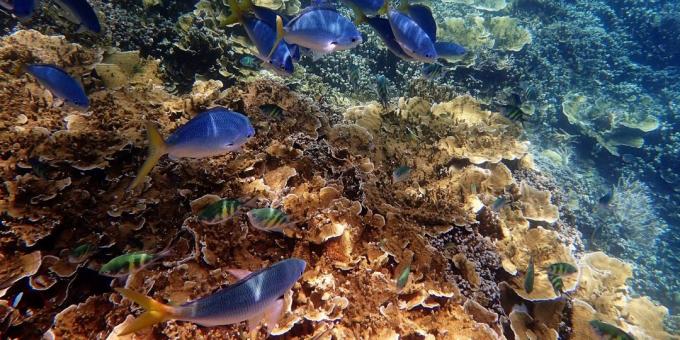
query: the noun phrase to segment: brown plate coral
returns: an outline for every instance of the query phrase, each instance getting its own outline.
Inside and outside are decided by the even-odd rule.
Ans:
[[[297,257],[308,261],[306,272],[285,297],[285,312],[272,334],[291,339],[448,338],[493,339],[541,334],[552,337],[585,332],[581,318],[595,315],[606,320],[623,317],[640,334],[662,334],[658,323],[638,311],[652,308],[660,317],[665,311],[644,298],[631,299],[625,289],[626,265],[613,265],[606,255],[589,254],[579,259],[554,226],[561,222],[550,193],[532,186],[529,176],[517,177],[519,173],[533,172],[526,142],[520,140],[521,129],[496,112],[487,111],[471,96],[462,96],[445,103],[432,103],[422,98],[401,98],[397,110],[385,110],[371,102],[344,110],[317,103],[275,81],[260,79],[224,89],[219,81],[197,81],[189,94],[172,95],[157,80],[118,87],[117,78],[105,80],[93,70],[123,70],[120,59],[108,55],[105,66],[100,65],[102,53],[28,30],[0,39],[0,79],[8,85],[0,88],[0,152],[4,184],[0,191],[3,231],[0,241],[2,334],[10,337],[117,338],[116,331],[140,310],[110,288],[124,285],[167,303],[179,304],[206,295],[236,280],[227,271],[234,268],[257,270],[284,258]],[[145,155],[143,121],[156,121],[165,136],[201,110],[220,104],[250,116],[257,136],[240,152],[203,160],[161,160],[136,192],[125,191]],[[56,62],[81,76],[93,104],[87,113],[72,112],[55,104],[31,78],[12,71],[25,62]],[[195,216],[200,207],[221,198],[238,199],[258,207],[274,206],[285,212],[294,223],[281,234],[263,232],[249,226],[243,210],[222,224],[202,224]],[[188,322],[167,321],[128,338],[243,338],[248,333],[244,324],[206,328]],[[134,250],[157,252],[173,242],[173,255],[128,277],[124,283],[97,276],[98,267],[113,257]],[[542,268],[557,261],[578,265],[579,272],[565,279],[565,291],[574,295],[555,295]],[[522,284],[529,255],[535,257],[537,273],[533,293],[523,291]],[[414,169],[407,180],[392,184],[391,171],[404,164]],[[258,107],[273,103],[285,110],[281,120],[271,120]],[[95,249],[77,261],[68,261],[73,249],[87,242]],[[402,289],[397,288],[396,280],[407,265],[410,273]],[[490,207],[500,195],[508,202],[497,210]],[[134,56],[135,61],[153,69],[157,63]],[[620,268],[623,272],[608,273],[605,268]],[[21,293],[24,297],[16,304],[9,303]],[[560,327],[562,321],[573,327]]]

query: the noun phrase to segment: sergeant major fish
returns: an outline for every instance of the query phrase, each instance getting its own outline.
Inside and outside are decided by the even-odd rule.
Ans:
[[[301,276],[305,269],[306,262],[300,259],[290,258],[279,262],[269,267],[253,273],[241,270],[231,272],[241,279],[237,282],[219,290],[207,296],[176,306],[166,305],[149,297],[131,290],[122,288],[115,288],[120,294],[142,306],[146,311],[123,329],[118,335],[123,336],[140,330],[158,323],[170,320],[176,320],[192,322],[207,327],[232,324],[248,321],[248,326],[251,331],[255,330],[263,318],[270,332],[280,319],[283,307],[283,300],[281,296],[290,289]]]
[[[389,97],[386,77],[383,75],[379,75],[376,79],[376,93],[377,91],[378,98],[383,108],[387,108],[389,105]]]
[[[247,116],[221,107],[216,107],[200,113],[175,131],[164,141],[162,137],[154,125],[150,121],[146,124],[149,141],[149,156],[142,166],[133,182],[129,186],[130,191],[141,184],[145,177],[163,155],[168,154],[171,159],[187,158],[202,158],[215,156],[230,152],[237,152],[256,132]]]
[[[156,254],[152,254],[142,251],[134,252],[117,256],[106,263],[99,269],[99,274],[110,277],[126,277],[131,274],[133,274],[155,263],[159,260],[170,255],[171,251],[169,248]]]
[[[274,208],[261,208],[248,211],[247,216],[252,226],[257,229],[268,232],[278,232],[282,233],[284,228],[294,223],[290,222],[289,218],[285,213],[278,209]]]
[[[66,102],[81,110],[86,110],[89,106],[89,100],[82,86],[72,77],[62,69],[54,65],[46,64],[32,64],[25,67],[26,71],[37,79],[39,83],[48,89],[52,93]]]
[[[210,225],[222,223],[228,220],[234,216],[238,209],[242,206],[241,202],[234,200],[223,199],[210,204],[202,209],[197,216],[198,220],[205,224]]]
[[[548,272],[557,275],[562,275],[569,274],[577,272],[577,268],[574,266],[568,263],[558,262],[560,263],[555,263],[548,266]]]

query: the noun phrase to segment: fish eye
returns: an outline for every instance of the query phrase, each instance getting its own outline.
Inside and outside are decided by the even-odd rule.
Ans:
[[[352,38],[351,41],[351,42],[355,42],[358,40],[356,38]]]

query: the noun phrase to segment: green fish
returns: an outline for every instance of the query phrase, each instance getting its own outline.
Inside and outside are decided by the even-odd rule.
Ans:
[[[393,183],[397,183],[403,181],[407,179],[412,170],[409,166],[403,165],[398,167],[393,171],[392,177]]]
[[[112,259],[101,267],[99,274],[110,277],[125,277],[141,270],[147,267],[170,254],[170,250],[168,249],[156,254],[152,254],[142,251],[134,252],[118,256]]]
[[[596,333],[597,333],[604,338],[608,339],[617,340],[634,340],[635,338],[621,329],[613,325],[597,320],[591,320],[589,323]]]
[[[561,295],[563,291],[564,285],[561,276],[548,272],[548,279],[549,279],[554,290],[556,295]]]
[[[89,243],[85,243],[78,246],[72,250],[68,257],[68,261],[71,263],[80,263],[84,261],[88,257],[96,251],[96,247]]]
[[[268,118],[278,120],[282,117],[283,113],[283,109],[277,105],[275,104],[264,104],[266,105],[261,105],[259,108]]]
[[[571,274],[577,272],[577,268],[570,264],[566,263],[555,263],[548,266],[548,272],[552,274],[559,275]]]
[[[233,217],[239,208],[242,204],[238,201],[234,200],[222,199],[207,206],[199,212],[198,216],[197,216],[200,222],[210,225],[222,223]]]
[[[248,218],[252,226],[257,229],[268,232],[283,232],[284,227],[291,224],[287,215],[279,209],[271,208],[261,208],[250,210],[247,214]]]
[[[508,199],[504,196],[499,196],[492,204],[491,209],[496,212],[500,211],[505,205],[508,201]]]
[[[524,288],[527,293],[531,293],[533,291],[534,279],[534,263],[533,256],[531,256],[529,262],[525,277],[524,286]]]
[[[399,290],[403,289],[406,285],[408,281],[408,278],[410,274],[410,270],[411,266],[412,265],[408,264],[403,269],[397,280],[397,289]]]

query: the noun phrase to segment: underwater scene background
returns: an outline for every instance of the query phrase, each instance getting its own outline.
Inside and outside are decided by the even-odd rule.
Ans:
[[[99,0],[0,1],[0,173],[0,338],[112,339],[153,338],[418,339],[592,339],[608,335],[639,339],[678,339],[680,332],[680,262],[675,252],[680,249],[680,1],[591,0],[452,0],[386,4],[382,1],[302,2],[295,0],[253,0],[254,5],[275,11],[284,22],[280,34],[274,18],[255,36],[249,30],[259,10],[247,1]],[[280,310],[207,327],[175,310],[132,332],[133,319],[149,307],[121,287],[141,293],[173,308],[203,297],[210,299],[260,275],[271,275],[289,258],[303,259],[307,266],[285,286]],[[293,35],[303,14],[332,7],[361,33],[356,40],[348,28],[335,32],[355,40],[324,40],[327,52],[299,46],[299,61],[290,41],[317,42],[332,23],[322,20],[312,33]],[[244,115],[248,123],[233,123],[215,139],[190,144],[193,129],[218,130],[212,115],[218,111]],[[401,36],[396,16],[414,19],[425,34],[430,32],[415,10],[429,7],[437,35]],[[421,38],[430,45],[445,41],[454,52],[437,48],[438,58],[424,62],[425,54],[405,46]],[[278,68],[273,44],[290,45],[289,63]],[[402,55],[389,48],[381,27],[391,34]],[[367,5],[377,3],[378,13],[364,13]],[[247,278],[234,268],[257,272]],[[226,303],[210,313],[226,313]],[[83,89],[87,99],[74,100]]]

